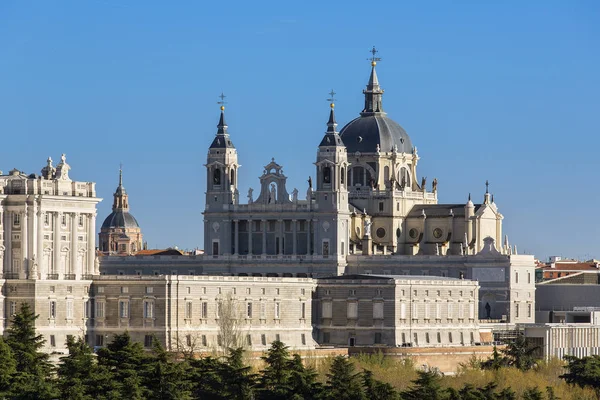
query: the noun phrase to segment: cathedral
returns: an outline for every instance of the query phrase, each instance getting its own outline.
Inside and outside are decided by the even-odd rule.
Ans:
[[[253,188],[248,191],[246,204],[242,203],[237,187],[238,153],[229,134],[222,105],[217,133],[209,148],[206,166],[207,182],[204,236],[206,253],[214,256],[229,255],[251,257],[255,255],[276,256],[315,256],[337,260],[344,264],[347,254],[450,255],[476,254],[484,248],[484,239],[489,237],[497,244],[501,243],[503,217],[487,190],[482,204],[474,204],[470,197],[464,204],[439,204],[436,178],[427,186],[426,178],[419,179],[417,168],[420,157],[408,134],[398,123],[388,117],[383,107],[383,93],[376,71],[377,58],[372,57],[370,76],[364,92],[364,107],[358,117],[348,123],[338,132],[333,103],[331,103],[327,128],[319,144],[316,159],[315,183],[310,177],[305,196],[296,189],[289,193],[281,166],[273,160],[265,166],[260,181],[260,191],[255,199]],[[501,252],[507,254],[511,251],[505,244]]]
[[[475,204],[469,195],[466,203],[439,204],[436,178],[429,184],[418,173],[419,153],[405,130],[385,114],[374,49],[370,73],[364,93],[364,106],[357,117],[339,130],[332,98],[324,134],[314,135],[318,148],[314,164],[316,169],[305,190],[288,190],[282,166],[273,159],[264,166],[256,194],[251,188],[243,200],[238,189],[238,153],[225,120],[225,108],[222,104],[216,135],[211,134],[205,167],[207,178],[203,254],[142,253],[142,230],[131,212],[121,170],[111,212],[103,221],[96,248],[96,205],[101,201],[92,182],[72,181],[64,153],[56,168],[50,158],[39,174],[27,174],[15,169],[0,175],[0,311],[0,333],[4,331],[21,303],[28,302],[37,315],[36,329],[44,336],[48,353],[63,353],[68,335],[83,335],[90,346],[105,346],[110,336],[128,330],[134,339],[149,347],[155,337],[169,350],[210,350],[223,343],[222,305],[228,302],[233,308],[245,347],[263,350],[275,339],[298,349],[313,349],[318,346],[461,346],[488,343],[490,331],[535,321],[535,263],[532,255],[519,255],[502,234],[503,217],[487,187],[481,203]]]

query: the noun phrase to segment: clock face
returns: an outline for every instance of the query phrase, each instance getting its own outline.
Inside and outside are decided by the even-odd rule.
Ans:
[[[418,234],[418,233],[417,229],[413,228],[409,230],[409,236],[414,239],[417,238]]]
[[[443,233],[442,229],[438,228],[435,228],[433,232],[433,236],[437,239],[441,238]]]
[[[380,227],[376,230],[376,234],[378,238],[384,238],[386,233],[385,229]]]

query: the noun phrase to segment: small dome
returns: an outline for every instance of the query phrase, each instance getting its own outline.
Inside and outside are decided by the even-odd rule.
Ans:
[[[108,215],[104,221],[101,228],[139,228],[139,224],[132,214],[126,211],[115,211]]]
[[[361,116],[353,120],[343,127],[340,132],[340,136],[346,146],[348,154],[350,155],[356,152],[367,153],[373,153],[377,151],[377,145],[379,145],[380,151],[385,152],[393,151],[394,146],[397,146],[397,152],[411,153],[413,148],[412,143],[407,133],[399,124],[387,117],[382,113],[375,113],[375,114]]]

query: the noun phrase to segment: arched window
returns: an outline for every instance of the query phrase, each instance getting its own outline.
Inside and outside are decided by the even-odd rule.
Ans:
[[[235,172],[233,168],[232,168],[230,172],[230,183],[231,185],[235,185]]]
[[[388,182],[390,178],[390,171],[389,166],[385,166],[384,169],[384,182]]]
[[[401,186],[406,187],[410,187],[412,186],[411,182],[410,175],[406,167],[402,167],[399,172],[399,176],[398,178]]]
[[[323,170],[323,183],[327,184],[331,183],[331,167],[325,167]]]
[[[363,167],[358,166],[353,168],[352,169],[352,173],[353,185],[356,186],[364,186],[365,184],[365,171]]]
[[[221,183],[221,173],[220,169],[215,169],[213,175],[213,184],[216,185],[220,185]]]
[[[345,170],[342,166],[341,170],[340,181],[340,182],[343,186],[345,183]]]

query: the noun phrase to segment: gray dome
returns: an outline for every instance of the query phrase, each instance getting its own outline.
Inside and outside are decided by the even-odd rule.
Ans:
[[[343,127],[340,132],[340,136],[346,146],[348,154],[350,155],[356,152],[367,153],[373,153],[377,151],[378,144],[381,152],[391,152],[396,144],[398,152],[412,153],[412,143],[407,133],[399,124],[382,114],[378,113],[374,115],[363,115],[353,120]]]
[[[101,228],[139,228],[139,224],[132,214],[126,211],[114,211],[105,219],[103,223]]]

